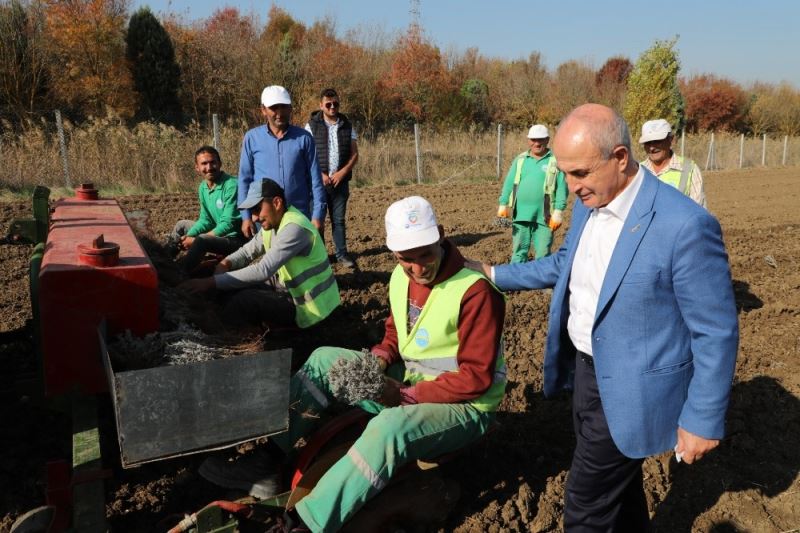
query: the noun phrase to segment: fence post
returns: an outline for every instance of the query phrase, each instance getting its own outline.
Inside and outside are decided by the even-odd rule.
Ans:
[[[497,155],[496,176],[499,181],[501,177],[502,167],[502,153],[503,143],[502,141],[503,127],[501,123],[498,123],[497,128]]]
[[[740,137],[740,141],[739,160],[739,168],[741,169],[743,166],[743,153],[744,137],[744,133],[742,133]]]
[[[71,187],[71,183],[68,162],[64,130],[60,110],[55,110],[55,115],[58,137],[59,137],[60,151],[63,164],[63,168],[66,186],[69,190]]]
[[[766,133],[763,134],[762,143],[762,166],[766,166]]]
[[[220,140],[219,137],[219,125],[218,116],[215,112],[212,116],[213,140],[214,144],[214,148],[219,149]]]
[[[786,165],[787,151],[788,139],[788,135],[785,135],[784,140],[782,163],[783,167],[784,166]]]
[[[684,128],[681,133],[681,157],[683,158],[685,155],[684,151],[685,145],[685,128]]]
[[[414,126],[415,148],[416,152],[417,184],[421,184],[422,180],[422,165],[421,156],[420,139],[419,124],[415,123]]]
[[[707,159],[705,166],[705,170],[708,170],[711,164],[713,170],[713,165],[712,160],[713,162],[714,146],[714,132],[711,132],[710,143],[709,143]]]

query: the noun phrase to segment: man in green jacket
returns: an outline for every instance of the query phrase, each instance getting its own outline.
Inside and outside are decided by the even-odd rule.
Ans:
[[[240,229],[240,216],[237,206],[237,178],[221,171],[221,158],[217,150],[210,146],[201,146],[195,153],[195,170],[203,179],[199,186],[198,192],[200,207],[199,220],[180,220],[175,226],[172,237],[181,249],[188,250],[180,264],[186,273],[193,273],[207,253],[227,255],[241,247],[245,241]]]
[[[512,253],[511,262],[517,263],[526,262],[531,244],[533,243],[536,259],[549,255],[554,232],[562,223],[568,192],[563,172],[558,171],[555,158],[548,147],[549,133],[546,126],[538,124],[531,127],[528,133],[529,150],[518,155],[513,161],[505,179],[499,201],[498,216],[512,218]]]

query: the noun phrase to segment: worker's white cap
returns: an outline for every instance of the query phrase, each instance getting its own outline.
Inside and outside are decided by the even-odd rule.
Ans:
[[[281,104],[292,105],[290,94],[284,87],[276,85],[265,87],[261,95],[261,102],[264,107],[270,107],[274,105]]]
[[[666,138],[672,131],[670,124],[665,119],[658,119],[645,122],[642,126],[642,133],[639,142],[641,144],[652,141],[662,140]]]
[[[529,129],[527,137],[530,139],[538,139],[549,138],[549,132],[546,126],[541,124],[536,124]]]
[[[436,243],[440,238],[437,220],[431,204],[425,199],[419,196],[411,196],[395,202],[388,208],[385,216],[386,238],[387,247],[393,251],[405,251]]]

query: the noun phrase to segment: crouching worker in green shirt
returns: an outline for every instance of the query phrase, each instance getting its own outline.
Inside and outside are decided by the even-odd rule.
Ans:
[[[181,220],[176,224],[171,238],[187,253],[181,261],[181,269],[190,274],[195,271],[207,253],[227,255],[233,252],[243,245],[245,241],[240,228],[240,215],[236,205],[237,199],[237,178],[221,171],[221,159],[218,151],[212,146],[201,146],[195,153],[195,170],[204,180],[200,183],[198,191],[200,206],[199,220]]]
[[[505,313],[504,297],[483,276],[465,268],[465,260],[454,243],[446,239],[429,202],[416,195],[391,204],[385,215],[386,243],[398,263],[389,281],[389,311],[383,341],[366,353],[341,348],[323,347],[316,349],[290,382],[289,431],[268,439],[267,444],[231,462],[220,456],[208,457],[198,472],[209,481],[227,488],[240,489],[263,500],[281,491],[279,471],[283,464],[291,465],[295,443],[312,435],[335,403],[334,367],[361,358],[380,375],[382,369],[388,377],[378,381],[377,399],[354,399],[358,407],[374,415],[347,453],[327,470],[313,489],[284,516],[282,531],[336,532],[368,502],[384,489],[403,465],[421,459],[430,459],[461,449],[485,434],[505,393],[506,373],[501,336]]]
[[[284,190],[273,180],[266,178],[252,182],[246,200],[239,205],[239,209],[250,209],[261,226],[261,231],[256,233],[252,239],[217,265],[214,276],[186,281],[178,287],[191,292],[202,292],[212,289],[237,292],[229,298],[223,310],[223,318],[237,324],[243,321],[273,327],[293,327],[306,328],[316,324],[328,316],[340,303],[339,290],[329,262],[325,245],[317,230],[305,215],[292,206],[286,204]]]

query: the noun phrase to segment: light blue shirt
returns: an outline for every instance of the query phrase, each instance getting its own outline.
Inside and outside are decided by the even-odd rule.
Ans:
[[[287,203],[295,207],[310,219],[324,220],[326,209],[325,193],[317,160],[315,143],[311,135],[303,129],[292,125],[280,140],[270,131],[268,125],[262,125],[248,131],[245,135],[242,146],[238,179],[238,197],[239,203],[243,202],[253,181],[268,178],[279,184],[284,190]],[[250,209],[242,209],[240,212],[243,220],[249,219],[251,215]]]

